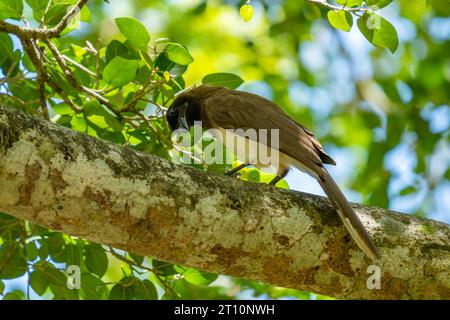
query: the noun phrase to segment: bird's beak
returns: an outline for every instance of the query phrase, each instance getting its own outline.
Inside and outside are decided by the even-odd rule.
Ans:
[[[186,102],[180,107],[179,112],[178,120],[179,122],[179,126],[184,128],[187,130],[189,130],[189,126],[187,122],[187,115],[186,115],[188,107],[188,103]]]

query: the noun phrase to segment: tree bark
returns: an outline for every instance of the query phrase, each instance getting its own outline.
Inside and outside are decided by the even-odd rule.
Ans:
[[[163,260],[212,272],[240,277],[340,298],[381,299],[450,299],[450,227],[445,224],[382,209],[355,204],[355,209],[379,248],[382,256],[379,266],[381,272],[380,289],[368,289],[367,282],[373,269],[367,269],[372,264],[356,246],[326,198],[272,187],[207,173],[85,135],[27,115],[15,109],[0,106],[0,210],[22,219],[92,241]]]

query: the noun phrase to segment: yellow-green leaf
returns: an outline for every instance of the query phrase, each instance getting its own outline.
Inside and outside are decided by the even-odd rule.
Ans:
[[[139,60],[128,60],[118,56],[117,56],[111,60],[105,68],[103,74],[103,78],[106,82],[110,83],[113,87],[118,88],[123,86],[134,80],[136,76],[136,72],[139,66]]]
[[[190,54],[187,49],[186,49],[181,45],[177,43],[170,43],[166,46],[165,50],[167,54],[168,59],[171,61],[176,63],[180,65],[186,65],[190,64],[194,60]]]
[[[248,4],[244,5],[240,8],[240,15],[245,22],[247,22],[251,20],[253,16],[254,12],[254,10],[252,6]]]
[[[450,0],[427,0],[427,6],[431,7],[435,9],[437,13],[444,15],[450,15]]]
[[[202,81],[203,84],[207,84],[212,85],[228,87],[228,88],[235,89],[241,85],[244,81],[238,76],[230,73],[214,73],[205,76]]]
[[[116,24],[121,32],[128,40],[132,45],[140,49],[145,49],[150,41],[151,37],[146,28],[141,22],[136,19],[132,17],[123,17],[115,19]]]
[[[0,3],[0,20],[4,20],[10,18],[14,19],[18,19],[22,16],[23,8],[23,4],[22,0],[1,0]]]
[[[332,10],[328,11],[327,16],[328,20],[333,27],[337,29],[349,32],[353,24],[353,20],[352,15],[348,11],[340,10]]]
[[[348,7],[350,7],[361,6],[363,1],[364,0],[337,0],[336,2],[341,5]]]
[[[366,0],[366,4],[369,6],[375,6],[379,8],[382,8],[386,6],[392,2],[394,0]]]

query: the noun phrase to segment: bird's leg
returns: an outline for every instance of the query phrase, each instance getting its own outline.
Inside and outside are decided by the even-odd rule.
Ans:
[[[274,186],[280,181],[288,174],[289,170],[289,168],[286,168],[281,171],[282,172],[277,173],[277,175],[269,184],[269,185]]]
[[[241,170],[249,166],[249,164],[242,164],[237,167],[236,167],[225,173],[226,176],[232,176],[234,175]]]

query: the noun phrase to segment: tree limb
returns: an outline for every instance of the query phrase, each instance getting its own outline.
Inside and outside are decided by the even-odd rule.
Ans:
[[[13,34],[21,38],[25,35],[31,38],[36,39],[49,39],[59,37],[61,33],[68,25],[71,21],[80,11],[86,4],[89,0],[80,0],[71,7],[57,25],[51,28],[39,28],[23,27],[19,26],[0,20],[0,31],[1,31]]]
[[[180,165],[91,137],[27,115],[15,109],[0,106],[0,210],[44,226],[93,241],[137,253],[211,272],[258,280],[277,285],[305,290],[340,298],[385,299],[400,299],[450,298],[450,227],[443,223],[372,207],[355,205],[356,211],[372,235],[381,252],[381,289],[367,289],[369,261],[351,239],[327,199],[320,197],[206,173],[187,166]]]

